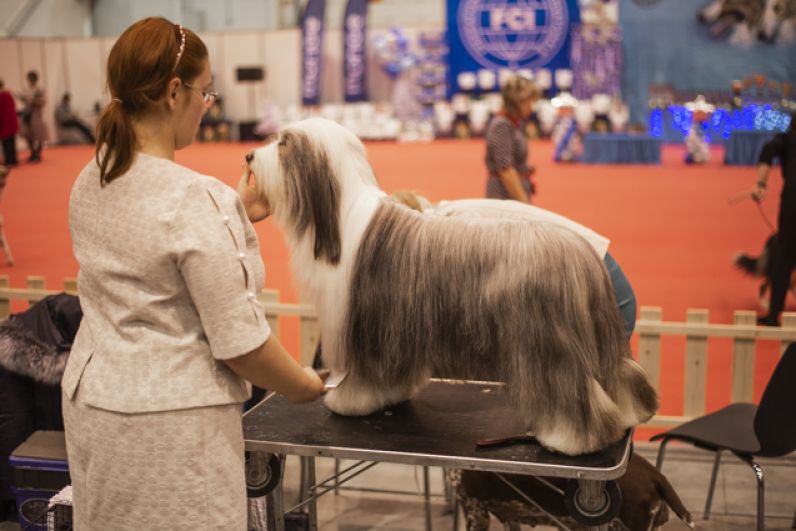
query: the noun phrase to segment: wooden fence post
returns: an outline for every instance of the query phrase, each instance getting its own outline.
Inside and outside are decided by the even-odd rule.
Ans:
[[[11,297],[5,296],[0,299],[0,319],[7,319],[10,315],[10,307]],[[0,275],[0,289],[9,288],[9,279],[7,275]]]
[[[272,334],[279,338],[279,313],[270,313],[266,309],[266,319]],[[264,303],[271,302],[279,302],[279,290],[273,289],[263,289],[259,296],[259,300]]]
[[[78,286],[76,278],[65,278],[63,282],[63,288],[64,292],[73,295],[78,295]]]
[[[660,367],[661,333],[656,333],[640,332],[639,337],[639,363],[646,372],[650,380],[656,391],[660,392]],[[640,320],[655,322],[660,322],[662,318],[662,311],[660,307],[642,307],[640,313]]]
[[[684,387],[684,415],[688,417],[696,417],[705,413],[705,396],[707,352],[707,336],[703,334],[687,334],[686,341]],[[686,320],[688,324],[707,324],[709,319],[709,312],[704,309],[688,309]]]
[[[314,361],[315,355],[320,337],[320,327],[316,316],[308,316],[302,315],[300,318],[300,362],[302,366],[312,366]]]
[[[44,276],[27,276],[27,287],[29,290],[40,291],[44,291],[46,288],[46,282]],[[30,293],[27,298],[28,304],[31,305],[43,299],[47,295],[35,293]]]
[[[753,398],[753,393],[755,358],[755,342],[754,338],[735,337],[733,344],[732,387],[731,401],[736,402],[751,402]],[[744,326],[756,326],[756,311],[736,311],[734,315],[734,324]]]

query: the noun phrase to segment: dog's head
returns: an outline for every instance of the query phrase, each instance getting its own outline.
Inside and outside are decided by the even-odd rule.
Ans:
[[[246,160],[255,178],[258,197],[262,207],[269,211],[284,230],[290,231],[296,239],[313,238],[315,259],[324,260],[333,265],[339,263],[341,255],[340,212],[344,189],[365,185],[375,185],[375,179],[367,160],[364,146],[353,133],[336,123],[325,119],[313,118],[285,127],[271,143],[248,154]]]
[[[762,17],[765,4],[767,0],[712,0],[698,12],[698,20],[704,25],[708,26],[711,34],[715,38],[727,36],[736,24],[746,24],[751,30],[757,28]]]
[[[759,37],[763,40],[773,42],[776,38],[782,24],[788,21],[796,21],[796,0],[767,0],[763,14],[759,33]]]

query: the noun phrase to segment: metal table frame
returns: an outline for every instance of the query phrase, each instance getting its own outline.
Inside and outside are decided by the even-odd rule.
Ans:
[[[607,521],[601,522],[601,514],[618,511],[617,501],[607,493],[607,484],[625,473],[631,450],[631,434],[599,453],[573,457],[549,452],[536,443],[524,443],[482,450],[476,448],[475,441],[484,438],[517,434],[522,428],[502,394],[502,385],[498,383],[433,380],[411,400],[365,417],[342,417],[330,412],[321,401],[301,405],[291,404],[282,396],[271,394],[243,416],[245,448],[254,455],[270,454],[300,456],[305,467],[308,496],[300,505],[308,504],[310,529],[317,529],[317,497],[333,489],[328,483],[340,479],[332,476],[316,484],[314,457],[323,457],[361,461],[341,472],[343,483],[371,467],[363,462],[393,462],[427,467],[433,466],[561,478],[577,480],[575,503],[587,515],[596,515],[594,529],[607,529]],[[268,496],[268,504],[273,522],[269,529],[284,531],[284,499],[281,482]]]

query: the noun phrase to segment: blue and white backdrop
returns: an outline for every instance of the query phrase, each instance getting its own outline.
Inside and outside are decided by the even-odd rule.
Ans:
[[[503,69],[532,69],[547,68],[552,70],[569,67],[570,41],[570,30],[572,25],[580,22],[579,0],[447,0],[447,34],[449,49],[449,86],[452,92],[458,92],[457,78],[461,72],[474,72],[484,69],[496,71]]]

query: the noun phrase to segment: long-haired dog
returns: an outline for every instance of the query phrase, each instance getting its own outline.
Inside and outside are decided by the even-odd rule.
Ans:
[[[388,198],[378,186],[362,143],[352,132],[329,120],[311,119],[286,127],[274,142],[247,155],[262,205],[270,211],[291,249],[294,275],[304,298],[317,307],[325,361],[332,373],[347,372],[345,380],[324,398],[330,410],[345,415],[365,415],[407,399],[433,374],[458,374],[464,377],[505,381],[507,396],[542,445],[570,455],[596,451],[620,439],[627,429],[650,418],[657,408],[657,397],[643,370],[633,360],[607,272],[598,256],[580,235],[556,226],[515,221],[424,216]]]
[[[785,43],[791,43],[796,41],[796,0],[767,0],[761,23],[759,34],[761,39],[772,42]]]
[[[698,21],[708,27],[709,34],[715,38],[729,38],[731,42],[738,44],[752,44],[757,38],[767,0],[712,0],[698,12]]]
[[[503,474],[521,492],[537,504],[533,505],[520,496],[493,473],[473,470],[453,471],[457,498],[463,508],[467,531],[487,531],[490,527],[490,514],[494,515],[508,529],[519,531],[521,524],[532,526],[558,526],[552,516],[572,530],[583,530],[592,528],[575,521],[569,514],[561,496],[532,476],[525,475]],[[694,527],[691,515],[666,477],[646,460],[637,454],[632,452],[625,475],[616,480],[621,496],[621,502],[618,514],[606,525],[610,531],[646,531],[657,530],[668,521],[670,508],[690,528]],[[559,478],[545,478],[549,482],[563,490],[566,481]]]
[[[746,274],[763,279],[758,294],[760,307],[767,311],[769,306],[768,294],[772,281],[774,264],[779,251],[778,236],[776,232],[767,239],[761,252],[758,256],[754,256],[744,253],[738,253],[734,259],[734,263],[737,268]],[[790,290],[796,297],[796,270],[791,275]]]

